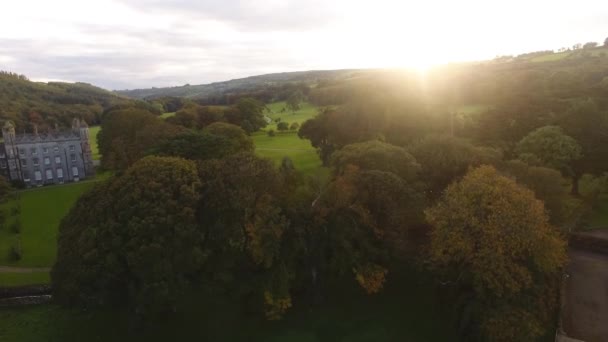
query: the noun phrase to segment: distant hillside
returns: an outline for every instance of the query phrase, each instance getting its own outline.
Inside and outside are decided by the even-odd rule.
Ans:
[[[331,80],[347,77],[357,70],[332,70],[330,71],[308,71],[279,73],[255,76],[239,79],[200,85],[188,85],[173,87],[141,89],[115,91],[116,93],[133,98],[142,99],[154,99],[164,97],[186,97],[196,99],[211,97],[233,92],[240,93],[256,90],[262,87],[270,87],[296,83],[314,84],[320,81]]]
[[[91,124],[99,123],[100,117],[104,110],[112,106],[126,104],[133,102],[132,100],[86,83],[74,83],[52,82],[46,83],[29,81],[25,76],[7,72],[0,72],[0,122],[7,120],[12,120],[17,124],[17,129],[30,131],[35,123],[42,130],[56,126],[65,127],[70,126],[72,118],[77,117],[82,118]]]

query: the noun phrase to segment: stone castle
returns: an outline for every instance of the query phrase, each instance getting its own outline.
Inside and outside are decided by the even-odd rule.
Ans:
[[[94,176],[94,168],[89,140],[89,131],[88,126],[85,122],[75,118],[72,123],[72,129],[61,132],[49,132],[39,134],[36,128],[34,133],[16,135],[14,124],[10,121],[5,122],[2,131],[3,143],[0,144],[0,173],[11,181],[23,182],[28,187],[79,181],[86,178]]]

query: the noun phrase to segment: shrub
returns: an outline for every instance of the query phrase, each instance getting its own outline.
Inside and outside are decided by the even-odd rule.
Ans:
[[[293,131],[295,131],[299,129],[300,125],[296,122],[295,122],[291,124],[289,129]]]
[[[280,131],[285,131],[289,129],[289,123],[287,122],[279,122],[277,125],[277,129]]]
[[[271,129],[267,132],[267,133],[269,137],[274,137],[275,135],[275,131]]]

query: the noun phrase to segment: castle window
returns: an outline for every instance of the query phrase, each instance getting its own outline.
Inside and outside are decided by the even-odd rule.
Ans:
[[[58,146],[54,146],[53,150],[55,151],[53,152],[58,152],[59,151],[59,147]]]
[[[44,165],[50,165],[50,158],[48,157],[44,157]]]
[[[72,166],[72,173],[74,177],[78,177],[79,176],[79,172],[78,168],[74,166],[73,168]]]
[[[44,154],[48,153],[48,148],[46,147],[43,148],[43,153],[46,153]]]
[[[63,169],[59,168],[57,168],[56,173],[57,173],[57,177],[58,179],[62,179],[63,177]]]
[[[70,160],[73,162],[77,161],[76,160],[76,154],[71,154],[70,156]]]
[[[19,154],[22,156],[25,156],[25,149],[20,148],[19,150]]]
[[[52,180],[53,178],[53,173],[51,169],[47,169],[46,172],[46,179],[48,180]]]
[[[27,160],[25,159],[21,159],[21,166],[23,167],[27,167]]]
[[[31,153],[32,155],[36,155],[37,153],[37,152],[36,148],[31,148]]]
[[[75,151],[75,146],[74,145],[70,145],[69,147],[70,151]]]
[[[36,181],[41,181],[42,179],[41,171],[35,171],[34,173],[34,177]]]
[[[61,164],[61,158],[59,156],[55,156],[55,164]]]
[[[29,173],[26,171],[24,171],[23,174],[23,179],[25,182],[29,182],[30,180]]]
[[[6,158],[6,157],[5,153],[1,153],[0,151],[0,158]]]
[[[7,166],[7,164],[5,160],[0,160],[0,168],[1,168],[5,169]]]
[[[34,166],[38,166],[39,164],[39,160],[40,159],[36,158],[31,159],[33,160],[33,164]]]

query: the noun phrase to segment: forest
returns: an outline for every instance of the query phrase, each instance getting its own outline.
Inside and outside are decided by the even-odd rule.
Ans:
[[[554,57],[552,52],[541,52],[483,62],[454,64],[423,71],[387,70],[351,70],[256,84],[198,97],[184,97],[161,94],[144,100],[132,100],[85,85],[33,84],[21,76],[3,74],[2,86],[20,93],[19,107],[1,107],[3,118],[15,120],[20,127],[61,124],[75,112],[102,127],[97,139],[102,168],[113,174],[80,197],[60,224],[56,260],[51,272],[54,299],[60,306],[90,311],[116,309],[127,313],[134,329],[145,330],[185,311],[188,305],[198,305],[191,293],[232,297],[247,315],[278,322],[300,307],[315,313],[329,303],[337,284],[352,283],[365,296],[379,296],[390,288],[390,295],[414,301],[416,295],[405,286],[391,289],[391,284],[421,283],[435,295],[460,341],[540,341],[552,339],[557,325],[562,272],[567,262],[568,235],[606,221],[600,209],[608,197],[608,58],[605,47],[581,47]],[[288,155],[276,163],[256,153],[256,136],[281,139],[271,127],[292,132],[315,147],[322,172],[302,171]],[[272,103],[285,100],[285,118],[308,102],[319,109],[316,115],[296,126],[271,119]]]

